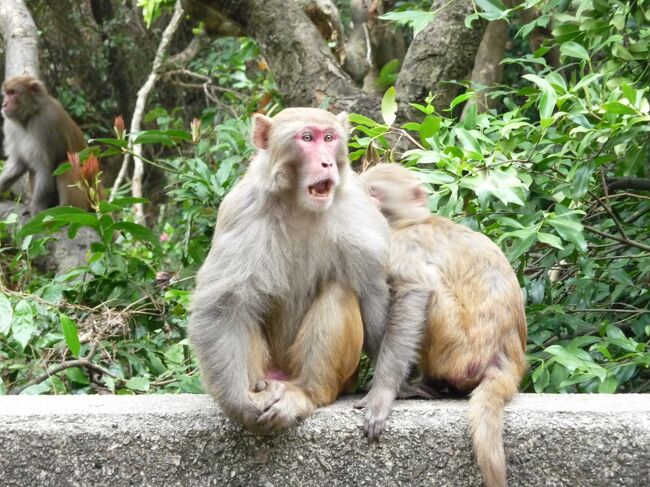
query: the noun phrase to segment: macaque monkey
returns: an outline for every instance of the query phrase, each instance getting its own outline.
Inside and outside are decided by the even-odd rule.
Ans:
[[[68,153],[75,153],[84,149],[86,145],[82,132],[58,101],[49,95],[42,81],[30,76],[18,76],[5,81],[2,86],[3,97],[2,112],[4,119],[4,150],[7,157],[4,168],[0,176],[0,193],[6,191],[24,173],[29,172],[31,192],[30,211],[32,215],[56,205],[70,205],[87,210],[91,210],[91,202],[88,191],[79,181],[82,172],[77,168],[54,177],[53,173],[60,163],[67,161]],[[102,190],[101,185],[98,190],[102,199]]]
[[[435,396],[442,392],[470,394],[468,413],[476,459],[487,487],[506,486],[506,465],[502,437],[502,418],[504,405],[515,394],[526,367],[525,350],[527,332],[523,298],[515,275],[507,259],[497,246],[484,235],[444,218],[432,215],[426,205],[427,194],[414,173],[396,164],[380,164],[361,174],[371,194],[377,201],[391,228],[389,270],[392,300],[388,328],[380,349],[371,390],[361,403],[366,409],[364,432],[370,440],[378,439],[395,398],[403,390],[407,395],[416,390],[407,380],[411,366],[417,364],[422,377],[422,385],[417,388],[421,395]]]
[[[386,329],[389,298],[386,270],[388,255],[388,225],[357,175],[350,169],[347,151],[348,125],[345,112],[336,116],[319,108],[288,108],[271,118],[257,114],[252,118],[252,141],[257,151],[245,175],[221,203],[211,250],[197,277],[197,283],[190,311],[189,336],[199,360],[204,385],[227,416],[256,433],[266,434],[287,427],[310,415],[315,408],[331,403],[354,382],[363,345],[375,357]]]

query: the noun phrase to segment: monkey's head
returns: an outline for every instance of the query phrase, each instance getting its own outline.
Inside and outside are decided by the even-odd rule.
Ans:
[[[2,86],[3,97],[2,110],[3,116],[12,120],[25,124],[34,115],[41,111],[43,104],[47,102],[48,95],[45,87],[41,81],[31,76],[24,75],[11,78],[5,81]]]
[[[289,108],[282,111],[272,118],[257,114],[253,117],[252,139],[256,148],[268,156],[269,170],[269,190],[289,194],[299,206],[306,210],[318,212],[327,210],[333,203],[337,189],[341,184],[349,167],[347,148],[348,130],[347,114],[343,112],[336,116],[326,110],[310,108]]]
[[[371,196],[376,200],[381,211],[387,219],[391,226],[401,221],[412,220],[419,221],[430,217],[430,211],[427,205],[427,192],[415,174],[399,164],[390,164],[382,163],[370,168],[360,175],[367,186]]]

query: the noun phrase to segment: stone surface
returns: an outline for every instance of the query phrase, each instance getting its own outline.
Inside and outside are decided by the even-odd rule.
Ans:
[[[319,410],[297,428],[273,437],[255,437],[224,418],[206,395],[152,396],[0,396],[0,486],[119,486],[123,485],[174,486],[202,485],[283,487],[288,486],[480,486],[479,474],[473,462],[466,418],[466,400],[398,401],[381,444],[368,445],[361,435],[362,412],[352,409],[353,397]],[[650,486],[650,395],[523,395],[518,396],[506,409],[504,437],[508,461],[509,486]]]

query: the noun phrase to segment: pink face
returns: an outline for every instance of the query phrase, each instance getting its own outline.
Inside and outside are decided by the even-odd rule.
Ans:
[[[15,111],[17,106],[17,101],[18,95],[16,91],[12,89],[9,89],[4,92],[2,107],[2,111],[3,115],[10,118]]]
[[[329,207],[333,199],[334,188],[340,183],[339,170],[337,164],[337,152],[341,142],[340,137],[334,128],[312,125],[301,128],[293,137],[303,154],[301,180],[307,193],[305,197],[309,205],[317,209],[325,209]]]

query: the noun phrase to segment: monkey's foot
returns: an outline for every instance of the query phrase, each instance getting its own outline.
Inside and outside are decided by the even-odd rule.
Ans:
[[[263,429],[270,432],[284,429],[311,415],[314,408],[313,404],[301,389],[289,383],[280,381],[270,380],[266,380],[267,386],[264,392],[270,392],[269,397],[264,405],[262,413],[257,421],[258,425]]]
[[[381,389],[373,388],[364,399],[366,413],[363,428],[363,432],[369,441],[377,441],[382,434],[386,420],[391,411],[395,396],[394,392],[388,389]]]

